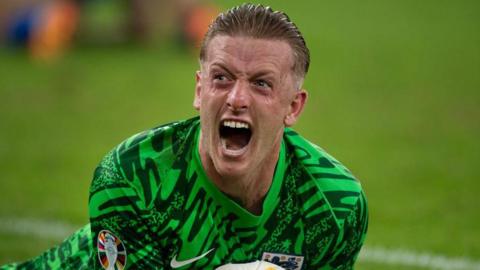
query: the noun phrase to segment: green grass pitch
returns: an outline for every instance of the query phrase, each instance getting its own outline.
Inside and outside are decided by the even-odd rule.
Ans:
[[[370,225],[366,245],[397,248],[480,260],[480,214],[478,201],[480,153],[480,31],[479,3],[474,1],[266,1],[276,9],[284,9],[301,29],[311,50],[312,62],[305,86],[310,96],[303,115],[295,128],[344,163],[362,182],[367,194],[370,210]],[[197,65],[195,56],[175,48],[175,44],[166,44],[157,48],[75,48],[57,63],[46,65],[34,64],[24,55],[0,48],[0,221],[12,218],[28,218],[59,221],[80,226],[88,221],[87,211],[88,189],[93,170],[103,155],[123,139],[137,132],[168,121],[187,118],[197,114],[192,107],[194,76]],[[59,242],[59,238],[13,233],[0,226],[0,265],[7,262],[26,259]],[[422,269],[360,261],[356,269]],[[241,2],[236,1],[222,1],[219,5],[227,7]]]

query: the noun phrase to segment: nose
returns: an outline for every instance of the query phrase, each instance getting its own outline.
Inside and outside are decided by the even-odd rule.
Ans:
[[[242,111],[246,110],[249,106],[249,101],[248,84],[244,83],[240,81],[237,81],[234,86],[230,91],[228,94],[227,101],[227,106],[233,111]]]

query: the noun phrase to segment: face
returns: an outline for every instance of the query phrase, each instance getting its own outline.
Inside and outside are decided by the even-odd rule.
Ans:
[[[302,111],[306,98],[306,92],[297,88],[298,82],[293,72],[294,59],[290,45],[285,41],[249,38],[245,37],[216,36],[210,42],[207,49],[207,56],[201,65],[201,71],[197,72],[194,106],[199,111],[201,124],[200,154],[208,175],[216,175],[224,178],[233,177],[241,177],[249,173],[260,171],[269,164],[273,162],[275,167],[282,138],[284,127],[293,125]]]

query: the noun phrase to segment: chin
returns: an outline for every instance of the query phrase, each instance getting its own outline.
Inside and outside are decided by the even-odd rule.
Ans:
[[[223,178],[236,178],[244,176],[248,171],[250,171],[247,164],[241,164],[244,162],[232,161],[219,161],[215,166],[216,169],[219,175]]]

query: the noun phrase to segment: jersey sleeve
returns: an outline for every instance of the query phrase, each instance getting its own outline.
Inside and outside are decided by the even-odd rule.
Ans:
[[[286,140],[292,145],[295,156],[301,164],[306,175],[299,178],[297,182],[301,190],[309,190],[308,186],[315,185],[318,189],[313,189],[318,196],[316,200],[304,199],[303,205],[309,209],[317,209],[317,213],[311,215],[311,210],[306,210],[309,228],[307,233],[310,243],[314,243],[309,249],[310,257],[309,268],[327,270],[336,269],[352,269],[365,239],[368,225],[368,213],[366,197],[360,183],[345,166],[321,148],[305,139],[291,129],[286,129]]]
[[[167,266],[174,255],[174,251],[177,247],[176,229],[183,214],[185,199],[179,192],[187,187],[176,181],[186,175],[185,165],[188,161],[189,148],[186,144],[190,145],[191,141],[186,139],[187,135],[193,134],[192,124],[199,120],[196,118],[189,121],[177,122],[160,126],[137,134],[124,141],[106,155],[95,171],[90,191],[89,206],[89,211],[94,250],[98,255],[94,269],[108,268],[110,262],[119,264],[118,269],[171,269]]]
[[[141,184],[133,178],[129,178],[121,169],[118,161],[119,149],[115,149],[107,155],[96,169],[90,190],[89,209],[92,236],[93,238],[92,247],[98,258],[94,262],[92,269],[108,269],[109,265],[115,264],[117,269],[164,269],[161,257],[161,249],[156,245],[157,241],[151,232],[148,221],[152,220],[151,210],[145,203],[145,196]]]
[[[89,265],[91,265],[95,255],[92,251],[90,229],[90,225],[86,225],[68,237],[60,244],[49,249],[40,255],[36,257],[21,263],[14,263],[6,265],[0,267],[1,270],[18,269],[18,270],[43,269],[90,269]]]
[[[354,264],[358,256],[365,239],[368,227],[368,214],[366,197],[363,191],[362,191],[359,196],[355,205],[349,215],[345,218],[343,227],[339,234],[336,245],[335,253],[331,254],[331,258],[328,263],[329,269],[354,269]]]

